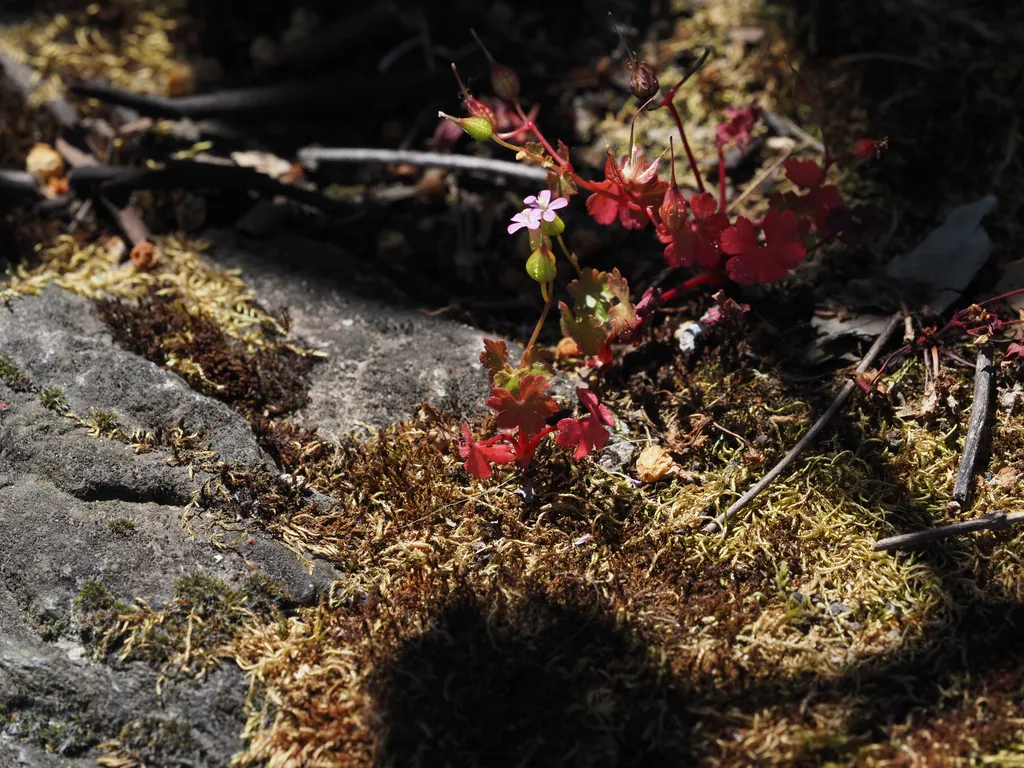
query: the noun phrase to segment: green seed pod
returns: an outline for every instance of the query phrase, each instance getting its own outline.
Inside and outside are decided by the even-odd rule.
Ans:
[[[552,251],[546,247],[541,247],[533,252],[526,262],[526,270],[530,277],[539,283],[544,284],[552,282],[556,275],[556,268],[555,257]]]
[[[487,118],[478,116],[462,118],[457,118],[442,112],[438,112],[439,117],[456,123],[468,134],[473,138],[479,141],[486,141],[490,140],[494,132],[494,126]]]
[[[552,237],[556,237],[562,234],[565,229],[565,225],[562,219],[556,215],[555,219],[551,222],[544,220],[541,223],[541,231],[546,235]]]

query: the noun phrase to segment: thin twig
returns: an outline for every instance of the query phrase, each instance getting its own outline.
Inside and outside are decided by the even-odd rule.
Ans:
[[[105,196],[101,196],[100,201],[116,221],[118,225],[133,246],[151,240],[150,234],[139,211],[129,204],[122,207],[117,205]],[[73,146],[59,136],[54,143],[54,147],[64,158],[72,168],[79,169],[100,166],[100,161],[90,154]]]
[[[840,410],[857,385],[855,380],[849,380],[841,389],[829,407],[783,459],[723,513],[702,527],[702,533],[713,533],[719,530],[724,530],[724,524],[744,508],[762,491],[789,468]],[[899,312],[890,317],[889,321],[856,369],[856,373],[863,373],[869,368],[891,337],[895,330],[901,324],[902,316]]]
[[[29,102],[39,85],[41,78],[33,68],[19,61],[6,52],[0,44],[0,68],[25,101]],[[76,130],[80,127],[77,114],[73,106],[61,97],[46,100],[43,105],[52,116],[67,130]]]
[[[988,417],[991,407],[993,392],[992,358],[988,351],[979,347],[975,369],[974,395],[968,429],[952,495],[953,500],[962,506],[966,506],[970,493],[980,446],[987,433]]]
[[[516,162],[488,158],[417,151],[368,148],[327,148],[311,147],[299,150],[298,157],[303,166],[312,170],[321,162],[334,163],[364,163],[409,164],[418,166],[448,168],[453,170],[476,171],[499,175],[512,176],[533,181],[545,181],[548,174],[545,169]]]
[[[978,530],[1004,530],[1016,523],[1024,521],[1024,513],[1007,514],[1001,511],[993,511],[983,517],[911,533],[902,534],[878,540],[872,548],[876,551],[891,551],[913,549],[930,542]]]
[[[727,212],[731,212],[735,209],[777,171],[784,163],[799,147],[793,146],[783,152],[781,156],[768,168],[764,171],[753,181],[735,198],[728,205]]]
[[[439,73],[422,72],[408,74],[380,76],[366,80],[336,74],[321,78],[218,91],[174,98],[161,97],[126,91],[97,80],[67,82],[68,91],[79,95],[130,108],[145,116],[173,118],[189,117],[194,119],[224,117],[243,117],[268,116],[278,119],[292,120],[301,116],[351,114],[352,100],[362,96],[387,94],[401,88],[422,94],[439,86]]]
[[[764,112],[763,117],[766,124],[778,134],[801,140],[820,154],[825,154],[826,148],[824,144],[790,119],[773,112]]]
[[[168,161],[163,168],[139,168],[123,166],[90,166],[72,171],[68,177],[71,188],[96,188],[107,194],[118,192],[126,193],[139,189],[196,189],[200,188],[253,190],[269,195],[280,195],[327,211],[341,213],[350,211],[349,206],[310,189],[292,184],[287,184],[252,168],[187,160]]]

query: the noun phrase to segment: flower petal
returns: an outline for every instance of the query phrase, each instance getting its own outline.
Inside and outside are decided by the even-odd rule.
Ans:
[[[539,193],[536,199],[538,204],[542,208],[546,208],[549,203],[551,198],[551,194],[550,190],[546,189]]]
[[[547,206],[547,210],[557,210],[566,207],[568,204],[568,200],[562,196],[551,201]]]

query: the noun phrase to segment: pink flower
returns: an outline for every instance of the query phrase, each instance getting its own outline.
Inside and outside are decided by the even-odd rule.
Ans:
[[[557,215],[553,211],[566,207],[568,203],[567,199],[561,197],[551,200],[551,191],[546,189],[540,192],[538,196],[529,196],[524,199],[524,203],[532,209],[541,211],[542,220],[550,222],[554,221]]]
[[[564,198],[551,199],[551,191],[543,190],[536,196],[528,196],[523,201],[528,207],[511,218],[513,223],[508,226],[508,233],[512,234],[523,227],[533,230],[540,228],[542,221],[552,222],[558,217],[555,211],[568,206],[568,201]]]
[[[508,233],[512,234],[524,227],[533,230],[538,229],[541,224],[542,211],[538,209],[527,208],[512,217],[512,222],[507,229]]]

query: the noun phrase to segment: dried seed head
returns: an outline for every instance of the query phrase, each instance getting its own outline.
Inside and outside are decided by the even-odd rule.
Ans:
[[[520,91],[520,82],[518,76],[514,70],[495,61],[491,61],[491,83],[495,94],[500,98],[507,102],[515,102],[518,98]]]
[[[631,71],[630,86],[632,94],[641,102],[645,103],[657,93],[660,87],[659,81],[649,66],[634,56],[630,56],[627,61],[627,65]]]

